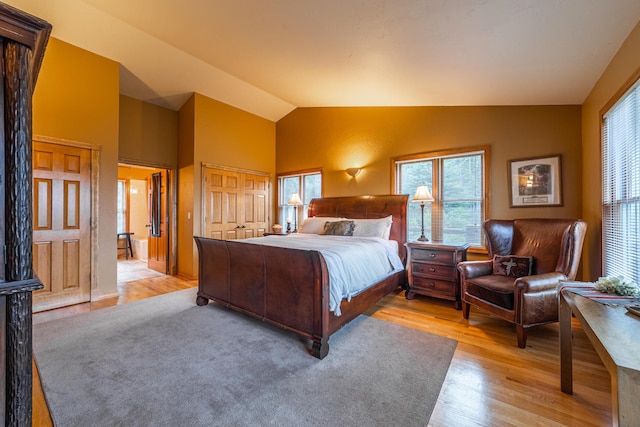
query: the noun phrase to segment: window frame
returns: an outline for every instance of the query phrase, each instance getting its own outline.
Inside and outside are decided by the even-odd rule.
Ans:
[[[324,187],[324,179],[323,168],[313,168],[308,169],[277,174],[277,203],[278,209],[277,216],[279,224],[283,225],[283,229],[286,230],[287,217],[293,219],[295,211],[297,214],[296,220],[298,227],[307,216],[308,212],[308,203],[305,203],[304,184],[304,176],[320,175],[320,197],[323,197]],[[283,183],[285,179],[290,179],[293,178],[298,178],[299,196],[303,203],[295,209],[287,203],[291,194],[283,194]],[[292,223],[291,232],[295,229]]]
[[[634,211],[636,220],[640,209],[640,192],[638,188],[640,177],[637,166],[640,161],[640,73],[637,73],[624,88],[620,90],[602,110],[601,119],[601,215],[601,276],[623,276],[626,280],[638,283],[640,279],[640,250],[635,249],[638,245],[640,238],[637,234],[638,223],[629,224],[625,212]],[[608,118],[617,112],[635,116],[631,121],[631,133],[625,126],[624,146],[611,152],[607,151],[612,139],[609,137],[610,121],[618,118]],[[621,112],[617,109],[632,96],[634,97],[635,104],[632,111]],[[618,121],[615,126],[623,127]],[[616,162],[616,159],[624,161]]]
[[[124,228],[124,230],[118,230],[118,234],[119,233],[129,232],[130,221],[129,217],[130,205],[130,179],[117,179],[117,192],[119,192],[122,187],[122,201],[125,206],[121,209],[120,203],[117,203],[116,212],[116,227],[120,222],[120,217],[122,217]]]
[[[490,170],[490,146],[484,145],[457,149],[426,152],[392,158],[391,164],[392,170],[392,193],[401,194],[401,181],[399,175],[402,164],[415,163],[422,161],[434,161],[432,172],[432,184],[430,190],[434,199],[431,205],[432,212],[431,219],[432,236],[434,241],[441,240],[443,233],[443,217],[444,203],[456,201],[471,201],[471,199],[442,199],[442,182],[443,178],[442,167],[443,160],[452,158],[481,155],[482,173],[481,180],[482,198],[473,200],[481,201],[481,223],[489,217],[490,207]],[[480,245],[470,245],[468,252],[487,254],[484,244],[484,236],[480,233]],[[410,204],[414,193],[409,198]]]

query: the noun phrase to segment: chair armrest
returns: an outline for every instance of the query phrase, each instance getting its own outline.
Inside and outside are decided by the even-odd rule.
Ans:
[[[516,287],[516,293],[525,293],[540,292],[557,289],[560,280],[567,280],[567,276],[559,272],[554,272],[556,271],[537,275],[525,276],[517,279],[515,283]]]
[[[524,325],[533,325],[557,321],[558,319],[558,304],[557,287],[560,280],[566,280],[567,278],[563,273],[557,272],[551,272],[542,274],[522,277],[516,280],[515,284],[514,303],[515,303],[514,310],[516,314],[515,322]]]
[[[493,260],[480,260],[478,261],[465,261],[458,263],[457,268],[460,273],[462,279],[468,279],[492,274],[493,270]]]

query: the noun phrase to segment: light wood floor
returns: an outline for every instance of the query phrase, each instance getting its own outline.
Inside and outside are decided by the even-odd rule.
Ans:
[[[430,422],[430,426],[604,426],[611,425],[611,400],[610,377],[576,320],[574,320],[574,395],[568,395],[560,392],[559,367],[558,325],[549,325],[530,330],[526,349],[518,349],[513,326],[472,306],[469,322],[464,320],[460,311],[454,310],[449,302],[418,296],[409,302],[400,291],[386,297],[366,313],[371,316],[457,340],[457,348]],[[138,280],[119,285],[120,297],[111,300],[85,304],[34,315],[34,323],[85,312],[195,286],[196,281],[186,281],[176,277],[164,276]],[[33,426],[52,426],[51,422],[35,367],[34,366]]]

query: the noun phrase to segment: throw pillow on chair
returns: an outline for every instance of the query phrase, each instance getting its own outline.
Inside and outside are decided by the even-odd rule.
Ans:
[[[531,275],[533,264],[533,256],[500,255],[494,255],[493,262],[493,275],[502,275],[517,278]]]

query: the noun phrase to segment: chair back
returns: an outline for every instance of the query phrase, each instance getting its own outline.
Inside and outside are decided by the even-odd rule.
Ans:
[[[534,256],[534,269],[532,274],[541,274],[555,271],[563,273],[570,280],[575,279],[579,265],[582,247],[586,232],[586,224],[583,220],[567,219],[528,218],[524,219],[504,220],[488,220],[483,223],[483,230],[485,234],[485,244],[491,259],[496,255]]]

